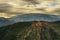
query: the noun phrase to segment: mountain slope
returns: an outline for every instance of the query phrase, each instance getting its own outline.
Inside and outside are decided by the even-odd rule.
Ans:
[[[10,26],[2,27],[0,28],[0,33],[1,35],[0,35],[0,40],[24,40],[25,39],[25,40],[35,40],[36,39],[37,40],[41,39],[41,40],[60,40],[59,38],[60,38],[59,34],[60,35],[60,31],[59,31],[60,29],[58,30],[58,28],[60,28],[60,25],[59,26],[60,22],[59,23],[57,22],[55,23],[54,22],[51,22],[51,23],[50,22],[48,26],[37,26],[37,27],[36,26],[32,26],[32,24],[33,22],[19,22],[19,23],[16,23],[12,25],[9,25]],[[45,23],[45,22],[42,22]],[[57,29],[57,32],[56,29]],[[56,24],[57,23],[57,24]],[[35,28],[34,27],[35,27]],[[57,28],[56,28],[57,27]],[[54,29],[53,29],[54,28]]]

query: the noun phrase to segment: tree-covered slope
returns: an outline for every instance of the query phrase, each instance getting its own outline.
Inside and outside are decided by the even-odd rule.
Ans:
[[[15,24],[3,27],[0,27],[0,40],[60,40],[60,24],[59,26],[60,22],[50,22],[52,23],[48,22],[48,26],[47,26],[42,25],[41,27],[40,23],[38,24],[37,22],[38,26],[36,25],[37,26],[33,26],[36,24],[32,25],[34,23],[32,22],[18,22],[20,23],[15,23]],[[44,21],[43,23],[45,23]]]

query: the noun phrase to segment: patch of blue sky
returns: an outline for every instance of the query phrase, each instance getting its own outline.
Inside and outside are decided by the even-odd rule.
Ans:
[[[53,2],[49,5],[51,6],[55,6],[59,4],[55,2],[54,2]]]

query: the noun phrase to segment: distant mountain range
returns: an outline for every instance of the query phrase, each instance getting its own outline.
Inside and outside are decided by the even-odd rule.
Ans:
[[[13,23],[12,21],[6,18],[0,17],[0,27],[3,26],[9,25]]]
[[[46,21],[50,22],[55,21],[60,21],[60,16],[55,15],[43,14],[25,14],[21,15],[18,15],[11,18],[10,19],[10,20],[14,20],[16,22],[20,22],[33,21]]]
[[[35,21],[45,21],[49,22],[60,21],[60,16],[55,15],[43,14],[24,14],[22,15],[18,15],[10,18],[6,18],[0,17],[0,27],[3,26],[10,25],[18,22],[22,22]]]

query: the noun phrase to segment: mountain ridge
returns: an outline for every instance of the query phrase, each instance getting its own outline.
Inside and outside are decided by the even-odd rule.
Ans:
[[[11,18],[12,20],[16,20],[21,22],[28,21],[49,21],[47,22],[56,21],[60,21],[60,16],[55,15],[43,14],[39,14],[35,13],[37,14],[30,13],[32,14],[28,14],[18,15]]]
[[[36,21],[44,21],[51,22],[60,21],[60,16],[53,15],[43,14],[21,14],[23,15],[19,15],[9,18],[0,17],[0,26],[4,26],[13,24],[19,22],[23,22]]]

